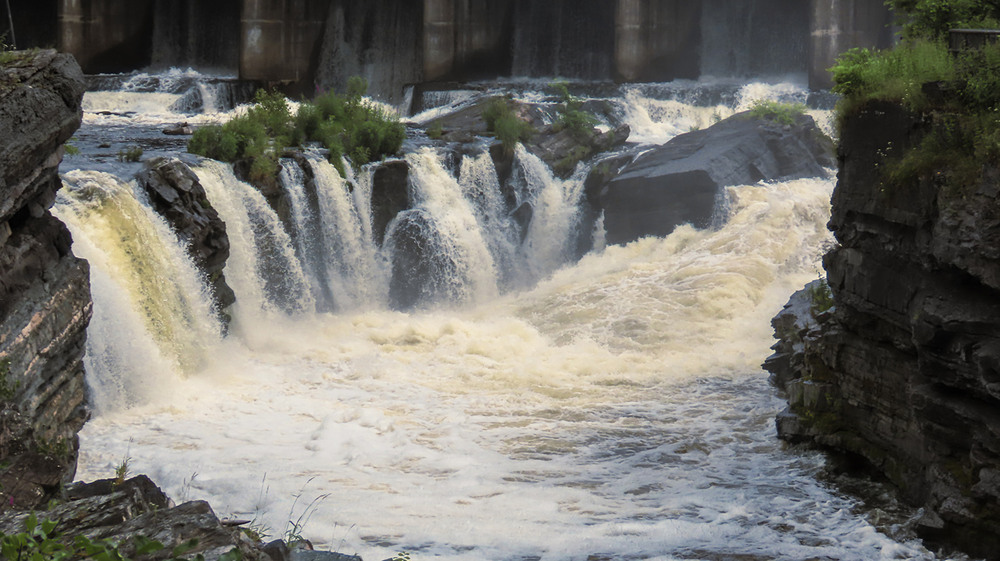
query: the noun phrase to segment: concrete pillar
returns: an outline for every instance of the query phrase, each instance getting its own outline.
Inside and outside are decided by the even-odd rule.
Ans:
[[[423,55],[424,77],[429,81],[446,77],[452,72],[455,58],[456,29],[455,14],[455,0],[424,0],[423,37]]]
[[[278,82],[293,83],[310,95],[330,3],[324,0],[243,0],[241,23],[241,36],[239,70],[241,78]]]
[[[647,0],[618,0],[616,13],[615,62],[618,79],[627,82],[639,80],[648,62],[648,39]]]
[[[60,0],[57,11],[59,30],[59,50],[73,54],[86,73],[121,72],[147,66],[151,60],[153,19],[153,0],[131,0],[127,2],[112,0]]]
[[[809,86],[813,89],[827,89],[833,86],[832,77],[828,70],[835,62],[838,55],[852,48],[858,47],[875,48],[889,48],[894,42],[892,11],[879,0],[811,0],[811,38],[809,58]]]
[[[700,1],[684,0],[618,0],[616,9],[615,34],[615,79],[622,81],[664,81],[682,78],[698,78],[700,71],[701,27],[702,10]]]

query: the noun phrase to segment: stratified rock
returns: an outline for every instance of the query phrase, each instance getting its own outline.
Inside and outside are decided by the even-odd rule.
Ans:
[[[159,542],[166,547],[159,551],[142,556],[143,560],[151,561],[172,558],[171,551],[181,545],[192,544],[184,555],[193,557],[200,554],[208,561],[213,560],[237,548],[246,561],[263,561],[268,557],[246,538],[239,529],[223,525],[205,501],[192,501],[173,507],[163,492],[147,476],[141,475],[124,481],[102,480],[88,484],[74,484],[67,487],[67,500],[45,511],[36,513],[39,520],[58,521],[57,528],[63,540],[70,541],[76,536],[85,536],[93,541],[107,539],[117,544],[119,552],[127,558],[135,553],[135,538],[141,537]],[[25,511],[0,514],[0,532],[10,534],[24,531],[24,525],[30,513]]]
[[[83,359],[87,326],[92,312],[87,263],[72,255],[69,231],[48,212],[62,183],[57,174],[63,146],[80,124],[84,85],[81,70],[71,56],[47,50],[13,54],[13,61],[0,69],[0,172],[0,420],[0,463],[7,467],[0,474],[0,509],[15,507],[32,508],[44,503],[61,483],[70,481],[75,471],[78,446],[77,433],[86,419]]]
[[[955,185],[946,166],[900,185],[883,182],[879,169],[918,143],[936,124],[933,118],[913,114],[892,103],[872,102],[844,118],[841,129],[839,181],[835,191],[830,226],[840,243],[824,257],[835,308],[812,325],[788,329],[790,308],[774,319],[778,352],[765,363],[776,384],[788,393],[789,407],[778,419],[778,432],[783,439],[812,443],[861,458],[897,486],[906,500],[926,510],[917,528],[925,538],[957,545],[974,556],[1000,560],[1000,488],[996,466],[1000,465],[1000,266],[996,256],[1000,230],[1000,171],[991,168],[973,185]]]
[[[749,113],[740,113],[705,129],[677,136],[662,146],[639,156],[608,184],[602,196],[608,243],[623,244],[645,236],[666,236],[678,225],[688,223],[700,229],[710,226],[718,197],[725,186],[753,184],[762,181],[781,181],[806,177],[826,177],[825,168],[832,164],[832,145],[808,115],[798,115],[793,125],[786,125],[771,119],[751,117]]]
[[[185,164],[177,159],[161,158],[148,159],[143,170],[138,177],[138,183],[148,195],[153,207],[168,223],[187,248],[188,253],[209,281],[212,291],[216,311],[220,312],[235,302],[235,294],[226,282],[223,270],[230,253],[230,245],[225,225],[208,200],[207,195],[196,174]]]

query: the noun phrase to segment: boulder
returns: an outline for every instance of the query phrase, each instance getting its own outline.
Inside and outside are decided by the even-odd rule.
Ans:
[[[406,310],[425,304],[455,299],[461,287],[453,285],[457,264],[446,250],[431,216],[423,209],[410,209],[400,213],[386,233],[386,243],[390,250],[392,264],[389,297],[393,309]]]
[[[144,170],[138,175],[138,184],[148,195],[153,207],[168,223],[187,248],[188,253],[209,281],[212,291],[216,311],[220,312],[235,302],[235,294],[225,281],[224,268],[230,253],[230,245],[225,225],[208,200],[207,195],[196,174],[185,164],[179,160],[159,157],[146,161]]]
[[[790,126],[768,118],[755,118],[746,112],[735,115],[708,128],[678,136],[661,146],[639,156],[605,187],[601,197],[608,243],[624,244],[645,236],[666,236],[677,226],[686,223],[699,228],[710,227],[717,201],[725,186],[754,184],[760,181],[782,181],[806,177],[825,177],[832,162],[832,145],[808,115],[799,115]]]
[[[118,551],[127,558],[135,554],[137,536],[159,542],[166,547],[156,552],[144,555],[142,559],[151,561],[172,558],[171,551],[178,546],[189,544],[184,556],[203,555],[207,561],[214,560],[236,548],[246,561],[264,561],[268,557],[245,537],[240,530],[223,524],[205,501],[192,501],[174,507],[163,492],[147,476],[141,475],[122,481],[107,479],[88,484],[78,483],[66,486],[66,501],[36,514],[39,520],[57,521],[58,540],[69,543],[77,536],[84,536],[92,541],[110,540],[118,545]],[[22,532],[30,513],[26,511],[11,511],[0,516],[0,532],[10,534]]]
[[[386,229],[398,213],[411,207],[411,203],[408,192],[409,164],[404,160],[391,160],[380,163],[374,173],[372,180],[371,205],[372,219],[372,233],[375,243],[381,246],[384,240]]]

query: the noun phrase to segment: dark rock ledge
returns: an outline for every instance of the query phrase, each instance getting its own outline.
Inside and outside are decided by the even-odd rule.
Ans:
[[[979,184],[957,186],[946,183],[947,170],[936,170],[907,185],[884,186],[877,172],[886,158],[915,145],[933,124],[932,117],[911,114],[894,104],[874,101],[843,121],[839,151],[840,170],[830,225],[839,243],[824,258],[834,306],[825,312],[815,289],[797,293],[773,322],[778,343],[763,367],[772,373],[772,381],[787,393],[789,407],[776,421],[780,438],[803,442],[852,456],[893,483],[906,501],[925,510],[916,530],[930,542],[957,546],[975,556],[1000,560],[1000,259],[1000,170],[988,169]]]

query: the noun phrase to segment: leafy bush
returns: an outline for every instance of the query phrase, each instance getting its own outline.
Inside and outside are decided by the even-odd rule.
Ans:
[[[133,145],[124,150],[118,150],[117,159],[121,162],[139,162],[144,152],[142,148],[136,145]]]
[[[889,3],[900,17],[904,37],[911,38],[919,37],[935,40],[944,39],[951,28],[995,28],[1000,26],[1000,3],[994,1],[972,0],[889,0]]]
[[[482,116],[486,124],[488,132],[492,132],[496,138],[500,140],[506,153],[512,153],[517,143],[529,140],[536,131],[533,126],[516,115],[514,108],[510,100],[504,97],[496,97],[488,101],[482,112]]]
[[[551,84],[560,95],[562,102],[557,108],[559,116],[555,124],[556,130],[568,130],[579,140],[588,140],[593,132],[593,128],[599,123],[598,119],[592,114],[582,109],[583,101],[568,92],[568,83],[559,81]]]
[[[277,173],[279,166],[278,160],[284,148],[310,141],[319,142],[330,151],[330,160],[343,175],[340,159],[345,155],[359,166],[398,152],[405,138],[405,128],[396,117],[376,105],[366,102],[363,97],[368,83],[362,78],[354,77],[348,83],[346,97],[330,92],[317,97],[312,103],[302,103],[294,116],[284,98],[280,93],[258,91],[254,105],[243,115],[234,118],[220,126],[206,126],[195,132],[188,145],[189,152],[215,159],[231,162],[246,158],[252,160],[249,173],[252,182],[265,183]]]
[[[794,124],[797,118],[805,113],[806,109],[806,105],[799,103],[785,103],[771,100],[759,99],[753,102],[749,111],[749,115],[755,118],[772,120],[781,124],[790,125]]]

